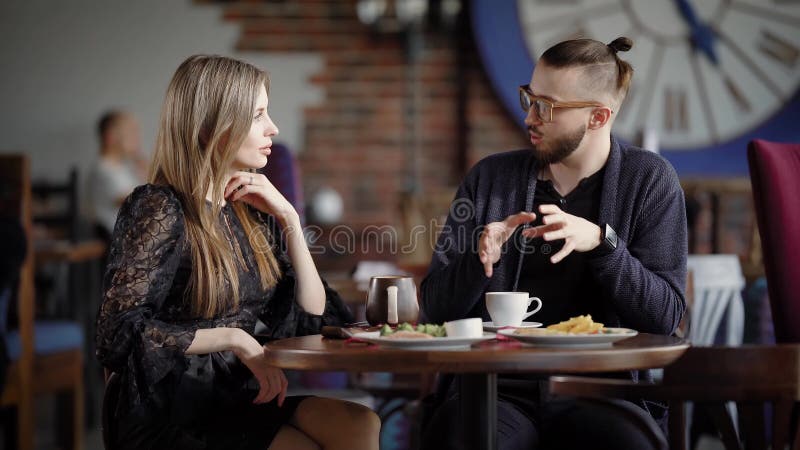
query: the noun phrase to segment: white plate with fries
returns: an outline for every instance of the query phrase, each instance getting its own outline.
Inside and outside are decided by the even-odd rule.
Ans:
[[[543,329],[530,329],[500,330],[499,333],[529,344],[558,346],[571,345],[585,346],[590,345],[609,345],[614,342],[638,335],[637,331],[626,328],[606,328],[603,323],[593,321],[590,314],[570,318],[557,324],[551,325]]]
[[[626,328],[603,328],[602,330],[589,333],[573,333],[562,331],[538,328],[532,329],[506,329],[497,331],[499,334],[530,344],[549,346],[607,346],[617,341],[635,336],[639,333],[635,330]]]
[[[381,336],[378,330],[373,332],[369,332],[353,333],[352,338],[386,347],[406,349],[435,349],[458,348],[464,348],[478,342],[494,339],[496,337],[495,333],[484,332],[482,336],[478,337],[441,337],[419,338],[399,338],[388,336]]]

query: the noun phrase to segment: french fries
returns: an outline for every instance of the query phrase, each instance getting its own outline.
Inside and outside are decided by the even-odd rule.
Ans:
[[[570,319],[547,327],[546,330],[550,330],[557,334],[563,333],[570,334],[594,334],[601,333],[604,327],[603,323],[595,322],[592,319],[590,314],[570,318]]]

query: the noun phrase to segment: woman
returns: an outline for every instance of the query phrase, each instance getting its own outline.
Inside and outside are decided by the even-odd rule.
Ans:
[[[323,285],[306,246],[296,211],[264,176],[247,171],[265,166],[273,138],[279,131],[268,115],[267,75],[251,65],[223,56],[191,56],[178,68],[169,86],[162,112],[150,183],[139,187],[128,197],[117,218],[104,285],[104,300],[97,322],[97,354],[104,367],[121,374],[122,388],[115,414],[120,448],[372,449],[378,446],[379,421],[373,412],[359,405],[323,398],[286,397],[287,380],[281,371],[266,364],[264,349],[252,336],[257,317],[263,321],[271,338],[317,333],[323,324],[337,324],[350,316],[337,294]]]

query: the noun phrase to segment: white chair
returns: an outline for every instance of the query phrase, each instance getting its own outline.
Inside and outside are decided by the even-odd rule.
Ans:
[[[743,340],[744,324],[744,306],[741,293],[745,286],[745,282],[738,256],[733,254],[688,255],[687,265],[693,276],[693,303],[689,310],[689,325],[687,337],[693,346],[704,347],[713,346],[719,328],[725,318],[726,333],[723,345],[732,346],[740,346]],[[685,409],[686,430],[691,428],[693,406],[692,402],[686,402]],[[737,421],[737,410],[735,402],[727,402],[726,407],[733,420],[734,427],[738,430]]]
[[[689,255],[687,265],[693,275],[694,285],[694,303],[690,309],[688,338],[694,346],[710,346],[714,344],[714,339],[725,317],[726,332],[724,344],[730,346],[742,345],[744,326],[744,306],[741,293],[745,284],[738,256],[731,254],[712,254],[710,255]]]

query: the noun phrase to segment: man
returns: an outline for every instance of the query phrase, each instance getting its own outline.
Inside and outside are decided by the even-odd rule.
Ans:
[[[114,227],[118,210],[127,196],[132,192],[135,187],[143,183],[147,174],[147,163],[142,154],[140,132],[138,122],[130,113],[119,111],[111,111],[104,114],[98,122],[98,134],[100,142],[100,158],[90,172],[89,193],[97,227],[97,234],[102,238],[109,239]]]
[[[633,68],[616,54],[631,49],[632,41],[620,37],[608,45],[589,39],[568,40],[549,48],[538,61],[529,84],[519,89],[532,149],[498,154],[484,159],[472,169],[460,187],[421,289],[424,319],[435,322],[471,317],[489,318],[483,298],[486,291],[523,291],[542,298],[543,306],[534,318],[548,325],[585,313],[607,326],[632,328],[646,333],[673,334],[685,310],[684,288],[686,275],[687,238],[684,196],[673,168],[658,155],[622,143],[611,136],[611,129],[630,84]],[[498,444],[500,449],[567,448],[654,448],[667,446],[654,418],[663,424],[665,413],[664,406],[645,402],[585,402],[553,398],[546,392],[546,379],[530,375],[500,375],[498,383]],[[457,398],[452,385],[440,407],[435,411],[423,437],[425,448],[453,448],[446,438],[455,434]],[[633,414],[650,426],[650,433],[643,433],[626,418]],[[648,372],[632,372],[614,375],[634,379],[649,378]]]

